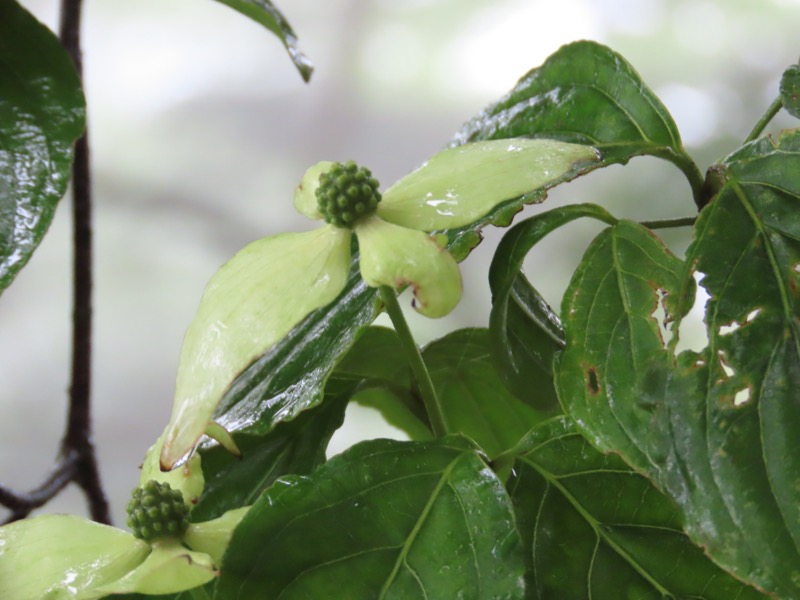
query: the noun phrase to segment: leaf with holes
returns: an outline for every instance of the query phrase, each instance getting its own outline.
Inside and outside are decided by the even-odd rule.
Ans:
[[[457,436],[431,442],[402,442],[379,440],[362,443],[334,458],[307,477],[279,480],[262,496],[237,527],[223,562],[215,597],[268,600],[272,598],[347,598],[352,600],[382,598],[474,598],[524,598],[522,552],[509,499],[500,482],[470,442]]]
[[[685,265],[673,257],[646,230],[626,222],[601,234],[588,250],[566,293],[562,312],[568,342],[557,369],[558,396],[586,434],[603,451],[619,451],[632,466],[646,473],[682,506],[687,532],[714,560],[737,576],[783,598],[800,597],[800,464],[796,440],[800,425],[800,242],[800,133],[791,131],[776,141],[765,139],[748,144],[715,167],[718,190],[712,201],[700,214]],[[711,296],[706,304],[707,348],[674,355],[677,327],[692,303],[693,270],[702,274],[702,284]]]
[[[604,455],[593,449],[566,417],[558,417],[539,425],[513,452],[518,455],[508,485],[526,550],[526,585],[528,597],[543,600],[582,600],[586,598],[689,598],[709,600],[754,600],[767,597],[733,578],[711,562],[683,532],[680,514],[675,505],[646,478],[636,473],[616,455]]]
[[[85,105],[80,81],[69,57],[56,37],[15,1],[0,2],[0,65],[3,75],[0,79],[0,292],[10,285],[17,273],[28,261],[49,227],[58,202],[66,190],[73,157],[73,143],[84,131]]]

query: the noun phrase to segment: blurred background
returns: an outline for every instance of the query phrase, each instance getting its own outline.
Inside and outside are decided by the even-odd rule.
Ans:
[[[307,167],[320,160],[355,160],[370,167],[385,187],[442,148],[465,120],[499,97],[561,45],[579,39],[596,39],[623,54],[668,106],[679,126],[686,146],[703,169],[739,145],[777,93],[781,72],[798,58],[798,0],[308,0],[277,1],[316,68],[310,84],[304,84],[275,37],[240,14],[211,0],[86,0],[84,15],[84,61],[94,170],[96,246],[94,400],[96,440],[102,472],[117,523],[124,522],[124,504],[137,481],[140,458],[168,421],[181,339],[210,275],[248,241],[283,231],[311,229],[315,225],[292,210],[293,190]],[[69,372],[71,229],[65,204],[34,258],[0,299],[0,481],[20,491],[38,485],[52,465],[63,428]],[[687,216],[694,212],[688,186],[671,164],[641,157],[554,190],[544,207],[587,200],[603,204],[619,217],[647,219]],[[484,243],[464,262],[464,300],[452,315],[437,321],[408,316],[421,343],[463,326],[486,326],[490,302],[486,272],[501,231],[486,230]],[[528,277],[555,307],[597,225],[578,223],[538,246],[525,263]],[[355,407],[329,450],[337,453],[359,439],[399,435],[367,410]],[[22,4],[54,30],[58,21],[56,0],[22,0]],[[86,512],[80,493],[71,488],[40,512]],[[689,241],[685,229],[662,232],[673,251],[682,253]],[[796,125],[783,113],[769,131]],[[696,324],[702,321],[702,302],[693,313]],[[517,220],[543,208],[529,206]]]

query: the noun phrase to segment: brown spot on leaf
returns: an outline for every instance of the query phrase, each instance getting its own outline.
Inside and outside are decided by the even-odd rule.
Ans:
[[[587,371],[588,389],[592,395],[596,395],[600,393],[600,388],[598,376],[596,367],[589,367]]]

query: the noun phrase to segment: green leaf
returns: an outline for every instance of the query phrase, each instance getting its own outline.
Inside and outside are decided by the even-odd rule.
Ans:
[[[326,393],[336,393],[343,386],[357,390],[351,399],[358,404],[378,410],[387,422],[405,432],[413,439],[419,440],[430,439],[431,433],[426,412],[418,391],[412,382],[411,371],[404,351],[395,331],[389,328],[373,326],[363,330],[355,343],[337,366],[326,384]]]
[[[564,207],[545,212],[518,223],[505,234],[494,255],[489,274],[493,305],[490,317],[490,338],[492,354],[504,382],[519,398],[539,409],[552,409],[556,403],[555,392],[552,382],[552,363],[554,355],[563,348],[563,330],[557,317],[527,280],[521,270],[525,257],[535,244],[556,229],[578,218],[589,217],[613,224],[616,220],[598,205],[583,204]]]
[[[800,132],[790,132],[776,142],[765,138],[745,146],[718,166],[721,190],[700,214],[685,265],[673,257],[647,232],[626,222],[601,235],[589,249],[566,294],[563,310],[568,343],[557,370],[559,397],[597,447],[618,452],[680,503],[688,533],[714,560],[737,576],[783,598],[800,597],[800,459],[796,450],[800,418],[797,400],[800,378]],[[702,284],[711,296],[705,308],[709,345],[700,352],[686,351],[675,357],[671,351],[677,338],[666,348],[660,336],[674,334],[692,301],[692,270],[703,274]],[[658,314],[658,305],[675,324],[665,329]]]
[[[518,455],[508,485],[526,552],[526,585],[529,597],[541,600],[582,600],[586,598],[636,598],[640,599],[687,598],[710,600],[747,600],[767,597],[735,579],[712,563],[682,531],[680,515],[673,503],[656,489],[648,479],[636,473],[616,455],[603,455],[591,447],[566,417],[558,417],[537,426],[515,451]]]
[[[478,328],[457,330],[429,344],[422,353],[443,411],[448,431],[465,434],[477,443],[491,458],[514,446],[533,426],[542,420],[542,415],[515,397],[504,385],[493,365],[489,349],[488,330]]]
[[[347,598],[352,600],[382,598],[522,598],[523,559],[509,499],[501,484],[470,443],[463,438],[451,437],[433,442],[399,442],[383,439],[360,444],[328,462],[308,477],[280,480],[259,499],[236,530],[224,562],[215,597],[240,599]]]
[[[286,19],[278,10],[270,0],[216,0],[219,2],[230,7],[265,27],[278,37],[285,47],[292,61],[304,80],[308,83],[313,71],[313,65],[298,47],[297,37]]]
[[[295,420],[280,424],[266,434],[258,435],[242,433],[233,436],[242,453],[242,458],[236,458],[220,446],[201,450],[203,471],[207,480],[201,500],[191,513],[192,522],[203,522],[219,517],[228,510],[253,504],[260,494],[279,477],[289,474],[307,474],[325,461],[325,452],[331,436],[342,424],[346,405],[352,390],[342,391],[339,397],[326,396],[326,401],[316,408],[303,412]]]
[[[678,129],[664,105],[643,82],[639,75],[623,57],[609,48],[592,41],[580,41],[563,46],[541,65],[527,73],[507,95],[481,112],[463,127],[456,139],[460,144],[469,141],[516,137],[549,138],[593,146],[601,150],[604,163],[619,162],[641,154],[683,154]]]
[[[783,73],[780,84],[780,94],[783,107],[788,113],[797,118],[800,118],[800,65],[796,64],[787,68]]]
[[[379,313],[376,290],[367,286],[359,277],[356,265],[338,300],[313,312],[280,341],[242,373],[227,390],[216,411],[216,420],[230,431],[244,431],[251,434],[264,434],[281,422],[291,420],[304,411],[319,405],[322,399],[325,382],[342,355],[352,346],[359,330],[372,322]]]
[[[17,273],[28,261],[49,227],[57,204],[67,188],[73,155],[73,143],[84,131],[85,105],[80,82],[71,60],[56,37],[14,0],[0,3],[0,90],[0,292],[10,285]]]

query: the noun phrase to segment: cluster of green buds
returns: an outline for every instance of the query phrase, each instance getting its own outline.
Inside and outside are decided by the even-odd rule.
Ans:
[[[319,178],[319,186],[315,192],[320,213],[326,222],[340,228],[351,228],[359,220],[374,214],[381,199],[381,195],[378,190],[379,182],[373,177],[370,169],[358,166],[353,160],[345,163],[334,162],[328,171],[321,174]]]
[[[189,510],[180,491],[172,488],[168,483],[151,480],[142,486],[134,489],[130,500],[127,506],[127,523],[133,534],[138,538],[148,542],[165,537],[180,538],[187,529]]]

